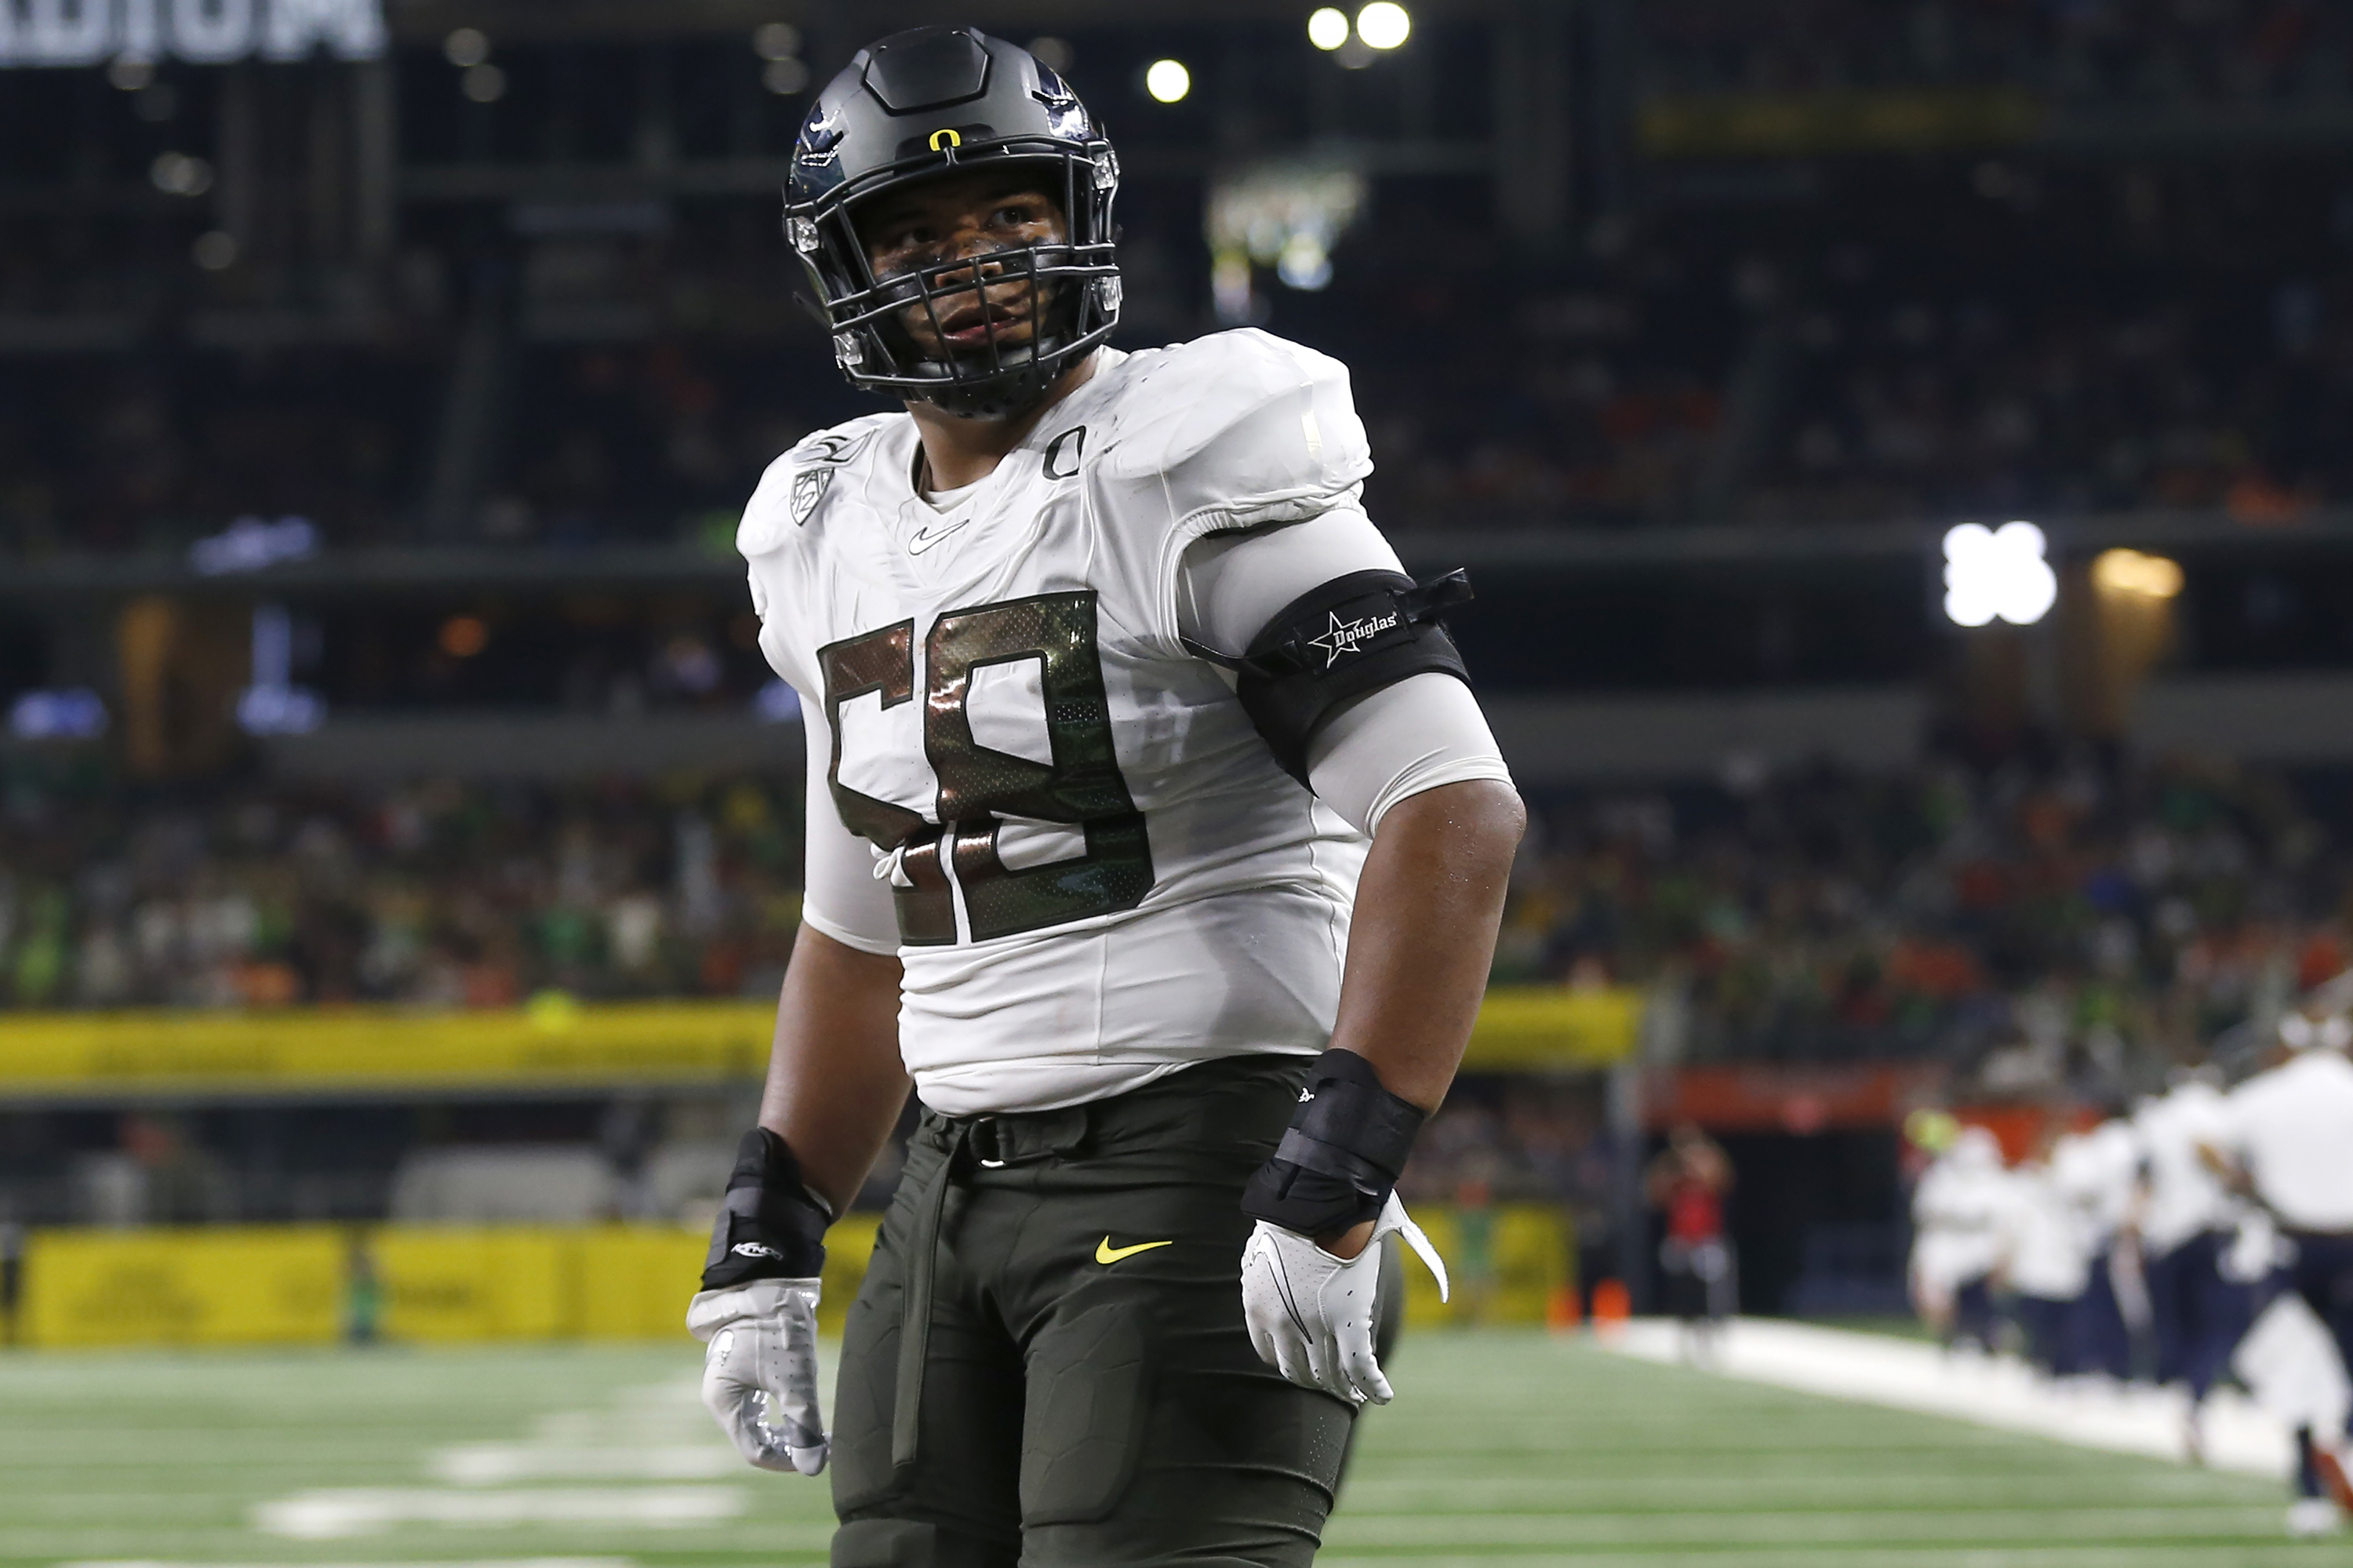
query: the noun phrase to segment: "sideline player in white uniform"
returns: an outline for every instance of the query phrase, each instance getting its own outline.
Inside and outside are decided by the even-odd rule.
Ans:
[[[1307,1563],[1316,1546],[1356,1408],[1391,1396],[1372,1349],[1381,1235],[1419,1240],[1391,1190],[1421,1120],[1446,1093],[1481,999],[1523,810],[1436,611],[1468,595],[1456,578],[1417,588],[1359,505],[1370,457],[1340,364],[1257,331],[1127,354],[1107,345],[1122,297],[1112,242],[1118,161],[1070,87],[1029,53],[966,28],[921,27],[866,49],[817,97],[794,154],[786,231],[818,291],[847,378],[906,405],[814,435],[774,464],[739,533],[770,663],[802,694],[809,749],[806,922],[785,983],[761,1125],[746,1137],[690,1323],[709,1343],[704,1397],[754,1464],[834,1473],[835,1568]],[[923,1113],[847,1331],[829,1443],[817,1401],[813,1319],[825,1226],[860,1187],[913,1083]]]
[[[2274,1217],[2293,1254],[2284,1280],[2327,1329],[2345,1372],[2353,1375],[2353,1065],[2345,1053],[2353,1040],[2353,1022],[2339,1012],[2320,1018],[2292,1012],[2281,1024],[2282,1044],[2290,1052],[2285,1061],[2247,1080],[2224,1098],[2211,1150],[2222,1176]],[[2306,1430],[2298,1435],[2302,1457],[2299,1487],[2308,1494],[2327,1493],[2343,1512],[2353,1513],[2353,1477],[2348,1477],[2348,1433]]]
[[[2091,1254],[2089,1279],[2076,1304],[2075,1347],[2082,1372],[2101,1373],[2122,1382],[2133,1373],[2135,1331],[2147,1327],[2147,1307],[2135,1244],[2127,1227],[2137,1196],[2139,1150],[2128,1122],[2110,1117],[2086,1131],[2061,1135],[2050,1151],[2050,1167],[2056,1185],[2076,1207],[2085,1227]]]
[[[2084,1371],[2080,1304],[2090,1282],[2093,1255],[2089,1220],[2052,1171],[2048,1139],[2036,1157],[2012,1171],[2002,1212],[2002,1277],[2015,1296],[2014,1308],[2030,1361],[2052,1377],[2071,1377]]]
[[[2002,1224],[2009,1202],[2009,1176],[1995,1135],[1982,1128],[1965,1128],[1923,1174],[1914,1194],[1915,1238],[1908,1273],[1915,1308],[1932,1332],[1948,1346],[1967,1342],[1987,1351],[1993,1348],[1992,1278],[2002,1260]]]
[[[2199,1151],[2221,1137],[2223,1097],[2209,1069],[2182,1073],[2168,1092],[2139,1106],[2132,1122],[2141,1154],[2141,1192],[2135,1219],[2150,1302],[2158,1382],[2184,1383],[2191,1401],[2188,1440],[2193,1456],[2203,1450],[2197,1413],[2248,1324],[2247,1289],[2225,1276],[2222,1265],[2238,1221],[2238,1206]]]

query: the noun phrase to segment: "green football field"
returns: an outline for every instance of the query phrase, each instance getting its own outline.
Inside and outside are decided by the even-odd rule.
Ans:
[[[822,1562],[829,1524],[823,1485],[743,1470],[693,1402],[696,1346],[671,1348],[0,1355],[0,1562],[10,1563],[536,1563],[542,1568]],[[1356,1468],[1321,1562],[1399,1567],[1480,1563],[1862,1568],[2253,1568],[2353,1565],[2353,1538],[2295,1545],[2282,1536],[2282,1488],[1620,1360],[1574,1339],[1501,1333],[1416,1337],[1396,1360],[1399,1404],[1368,1417]]]

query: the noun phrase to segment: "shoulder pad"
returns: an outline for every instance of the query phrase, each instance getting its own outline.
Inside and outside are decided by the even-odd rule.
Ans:
[[[739,523],[735,546],[747,559],[777,549],[798,529],[806,525],[828,499],[837,478],[869,454],[892,414],[877,414],[808,435],[768,466]]]
[[[1255,329],[1238,329],[1134,358],[1134,377],[1105,450],[1103,477],[1113,484],[1147,484],[1165,494],[1173,519],[1222,514],[1239,527],[1301,518],[1322,512],[1364,481],[1373,468],[1364,427],[1354,408],[1347,370],[1331,357]]]

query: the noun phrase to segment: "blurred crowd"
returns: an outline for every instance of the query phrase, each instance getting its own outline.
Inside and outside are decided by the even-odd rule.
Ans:
[[[1396,192],[1373,232],[1345,241],[1332,291],[1278,293],[1266,325],[1348,359],[1379,464],[1368,501],[1389,527],[1615,525],[1671,520],[1880,520],[1967,514],[2201,509],[2263,524],[2353,498],[2353,463],[2333,434],[2353,413],[2353,300],[2321,270],[2246,276],[2059,248],[2026,270],[1926,218],[1924,242],[1860,233],[1717,233],[1680,218],[1596,226],[1581,260],[1533,275],[1481,248],[1436,270],[1409,241],[1446,207]],[[513,546],[700,538],[720,549],[764,465],[808,429],[876,408],[820,374],[822,339],[798,326],[712,334],[674,324],[608,342],[510,344],[480,437],[481,485],[459,515],[432,515],[462,332],[440,324],[380,345],[193,353],[175,364],[72,359],[0,395],[0,553],[23,558],[95,548],[174,548],[244,513],[317,517],[332,549],[438,535]],[[2126,230],[2233,221],[2214,192],[2199,198],[2138,174],[2052,185],[2023,164],[1986,159],[1940,223],[2000,238],[2121,207]],[[1184,308],[1134,323],[1132,347],[1191,336],[1218,323]],[[2353,197],[2278,190],[2273,213],[2313,203],[2353,243]],[[675,241],[672,263],[694,276],[692,249]]]
[[[2274,1015],[2299,989],[2345,966],[2347,896],[2353,889],[2344,781],[2187,765],[2118,771],[2089,761],[2040,768],[2016,762],[1985,773],[1950,765],[1889,778],[1813,770],[1680,790],[1590,795],[1540,810],[1506,917],[1497,971],[1503,979],[1640,985],[1653,992],[1651,1050],[1662,1059],[1941,1057],[2002,1096],[2070,1087],[2089,1095],[2121,1092],[2252,1015]]]
[[[2298,95],[2342,95],[2353,81],[2353,35],[2341,10],[2307,0],[1918,0],[1900,6],[1864,0],[1811,0],[1765,7],[1727,0],[1667,0],[1645,8],[1646,81],[1655,90],[1683,92],[1761,91],[1998,84],[2025,87],[2068,101],[2200,101]]]
[[[1819,768],[1656,790],[1586,791],[1540,801],[1507,910],[1495,972],[1500,981],[1638,987],[1651,995],[1646,1048],[1655,1060],[1936,1058],[1958,1067],[1995,1095],[2122,1093],[2346,964],[2353,803],[2344,779],[2184,765],[2123,769],[2084,760],[1871,776]],[[797,791],[756,778],[563,788],[440,782],[380,789],[242,785],[177,797],[147,794],[17,752],[0,792],[0,985],[13,1006],[260,1006],[375,999],[448,1006],[504,1006],[549,988],[589,997],[772,992],[798,923]],[[1521,1149],[1532,1171],[1579,1142],[1533,1105],[1469,1108],[1479,1148]]]
[[[2353,463],[2333,434],[2353,412],[2353,300],[2324,274],[2254,279],[2153,266],[2123,283],[2104,256],[2105,283],[2063,256],[2025,274],[1961,250],[1820,234],[1799,243],[1705,235],[1685,222],[1599,227],[1577,264],[1530,278],[1492,262],[1433,267],[1401,238],[1443,217],[1401,193],[1375,234],[1345,244],[1328,292],[1279,295],[1267,324],[1348,361],[1378,463],[1368,501],[1382,522],[1405,529],[1695,521],[1875,521],[1939,515],[2199,509],[2263,524],[2353,498]],[[243,514],[315,517],[331,549],[440,535],[518,546],[698,539],[719,550],[765,464],[809,429],[875,408],[827,378],[813,332],[718,337],[680,329],[596,344],[521,342],[509,347],[478,457],[485,480],[460,516],[432,517],[459,334],[425,329],[403,345],[199,352],[171,364],[72,358],[0,394],[0,556],[23,558],[90,550],[174,550]],[[2049,208],[2136,196],[2042,189],[2026,168],[1989,161],[1977,171],[1987,223],[2031,225]],[[1184,311],[1126,333],[1134,346],[1190,336],[1217,323]]]
[[[615,785],[564,792],[524,786],[431,784],[385,791],[227,789],[194,801],[149,800],[19,775],[0,804],[0,977],[15,1007],[160,1005],[254,1008],[379,1000],[435,1007],[507,1008],[550,989],[589,998],[776,993],[799,922],[797,803],[752,779],[663,789]]]
[[[1731,146],[1634,158],[1625,193],[1580,204],[1567,235],[1537,246],[1514,239],[1456,178],[1381,178],[1335,249],[1329,287],[1307,291],[1261,278],[1253,320],[1346,359],[1375,441],[1375,515],[1406,528],[1856,520],[2191,507],[2261,524],[2353,499],[2353,463],[2335,434],[2353,412],[2353,302],[2337,278],[2353,238],[2353,194],[2318,141],[2228,162],[2156,143],[2145,159],[2060,156],[2018,134],[1973,134],[1920,157]],[[765,464],[807,429],[874,408],[831,376],[822,333],[797,309],[771,211],[756,201],[654,201],[484,240],[417,227],[369,265],[252,259],[216,270],[188,263],[195,219],[6,221],[0,241],[0,350],[26,373],[0,379],[0,560],[84,551],[175,550],[240,514],[311,516],[332,548],[428,539],[538,546],[704,538],[718,546]],[[1641,100],[1998,85],[2050,105],[2116,103],[2192,116],[2191,103],[2341,111],[2353,89],[2353,23],[2303,0],[1811,0],[1783,6],[1678,0],[1643,8]],[[1195,192],[1142,180],[1122,195],[1127,347],[1182,340],[1218,327]]]

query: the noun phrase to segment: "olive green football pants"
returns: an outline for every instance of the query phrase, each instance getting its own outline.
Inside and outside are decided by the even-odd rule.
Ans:
[[[1341,1399],[1286,1383],[1252,1351],[1240,1313],[1238,1262],[1250,1226],[1238,1207],[1244,1181],[1271,1152],[1295,1106],[1309,1060],[1254,1055],[1192,1066],[1125,1096],[1060,1111],[955,1119],[924,1112],[862,1288],[848,1317],[833,1438],[834,1568],[1117,1568],[1145,1564],[1283,1568],[1312,1561],[1344,1460],[1354,1414]]]

